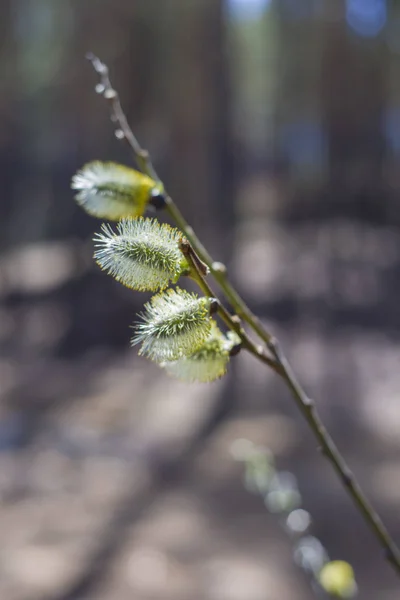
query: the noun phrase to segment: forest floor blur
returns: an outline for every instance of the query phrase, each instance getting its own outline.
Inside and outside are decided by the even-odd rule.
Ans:
[[[4,540],[0,550],[0,598],[7,600],[71,600],[78,597],[100,600],[273,600],[277,598],[303,600],[313,597],[305,577],[292,561],[292,545],[277,516],[269,515],[259,497],[250,494],[243,486],[243,467],[233,460],[230,449],[236,438],[247,438],[271,449],[279,469],[292,471],[297,476],[304,507],[313,517],[312,533],[322,540],[332,559],[345,559],[353,564],[363,600],[396,600],[397,581],[373,539],[314,442],[282,384],[275,376],[244,353],[235,359],[229,377],[210,385],[186,385],[172,380],[151,363],[137,357],[133,349],[121,354],[113,352],[91,353],[78,360],[39,356],[1,361],[3,405],[0,424],[0,526]],[[373,500],[394,536],[400,538],[398,511],[400,499],[400,403],[399,340],[360,326],[323,332],[313,309],[294,325],[268,323],[282,342],[297,372],[363,487]],[[321,252],[307,260],[292,243],[293,254],[284,260],[296,274],[315,273],[315,260],[323,260]],[[227,417],[209,433],[204,431],[200,444],[186,454],[187,444],[217,408],[227,408]],[[252,272],[238,262],[238,275],[253,302],[261,302],[261,294],[251,281]],[[10,410],[13,400],[20,401],[32,399],[31,410],[21,413]],[[248,256],[262,257],[262,248],[247,244]],[[266,269],[264,289],[277,277]],[[276,255],[292,246],[277,243],[274,250]],[[257,245],[257,235],[246,235],[246,239]],[[269,246],[265,251],[264,268],[271,255]]]

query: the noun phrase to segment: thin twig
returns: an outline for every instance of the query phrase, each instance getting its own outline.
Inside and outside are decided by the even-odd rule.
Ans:
[[[242,343],[242,347],[247,350],[259,360],[267,365],[279,374],[281,374],[279,363],[268,356],[263,346],[257,345],[251,340],[242,326],[240,319],[235,315],[231,315],[222,303],[218,301],[218,307],[217,312],[228,328],[235,332],[240,338]],[[209,284],[206,280],[202,271],[199,265],[199,260],[194,250],[191,245],[187,240],[183,240],[180,245],[182,251],[191,268],[192,276],[195,280],[205,295],[211,298],[217,298]]]
[[[298,382],[277,341],[263,326],[261,322],[251,311],[228,280],[225,266],[214,261],[185,219],[172,199],[166,195],[166,210],[183,232],[200,259],[208,265],[213,276],[238,316],[246,322],[259,336],[265,343],[275,360],[272,360],[265,354],[268,360],[261,359],[257,351],[255,355],[277,371],[284,381],[297,405],[307,422],[323,453],[330,462],[369,528],[384,550],[386,558],[400,575],[400,551],[381,520],[355,479],[318,415],[313,401],[309,398]],[[120,136],[127,141],[141,170],[158,182],[160,180],[154,168],[148,152],[141,147],[128,124],[117,93],[112,87],[107,66],[94,55],[89,53],[88,57],[100,78],[101,91],[110,104],[112,120],[117,123],[122,132]],[[203,290],[207,293],[207,289],[213,294],[203,276],[202,279]]]
[[[91,63],[100,78],[100,83],[96,87],[96,91],[101,94],[109,102],[112,116],[112,121],[118,124],[118,138],[125,139],[134,154],[135,159],[142,171],[149,175],[151,178],[160,181],[152,165],[148,152],[141,147],[135,135],[133,134],[121,105],[118,93],[113,87],[110,80],[108,67],[96,56],[90,52],[85,56]]]
[[[361,488],[320,418],[317,412],[314,401],[309,398],[299,383],[288,361],[284,355],[276,339],[272,338],[268,346],[272,354],[281,368],[282,376],[298,407],[305,418],[318,441],[322,452],[326,458],[330,461],[348,493],[352,498],[362,516],[384,549],[385,557],[392,565],[399,575],[400,573],[400,551],[377,513]]]

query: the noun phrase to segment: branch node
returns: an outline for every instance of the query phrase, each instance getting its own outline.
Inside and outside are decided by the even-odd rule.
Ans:
[[[303,399],[303,405],[309,409],[310,409],[314,407],[314,403],[312,399],[305,395]]]
[[[271,336],[268,342],[268,346],[272,353],[274,354],[281,359],[282,355],[282,353],[277,339],[273,336]]]
[[[148,161],[149,159],[149,152],[147,150],[143,149],[141,149],[139,153],[139,155],[144,161]]]
[[[215,272],[220,273],[226,275],[227,271],[227,269],[226,267],[223,263],[216,261],[212,263],[212,270]]]
[[[229,353],[229,357],[233,357],[239,354],[242,348],[242,344],[240,342],[232,347]]]
[[[213,299],[210,304],[210,310],[209,308],[210,315],[213,315],[217,313],[220,307],[220,302],[217,300],[219,299]]]
[[[103,94],[104,96],[107,100],[114,100],[117,96],[117,94],[115,90],[111,88],[109,88],[105,90]]]
[[[150,198],[149,203],[152,206],[157,210],[161,210],[165,208],[166,204],[166,198],[164,193],[160,190],[156,188],[156,189],[152,190],[150,194]]]
[[[208,266],[200,259],[188,240],[186,238],[182,238],[180,244],[180,248],[183,254],[188,258],[194,263],[195,267],[200,273],[202,277],[206,277],[209,273]]]
[[[180,247],[180,249],[185,256],[187,256],[190,254],[190,250],[191,248],[190,244],[186,238],[182,238],[179,245]]]
[[[342,474],[342,479],[346,487],[351,487],[353,484],[353,480],[354,480],[352,472],[348,469],[343,469]]]

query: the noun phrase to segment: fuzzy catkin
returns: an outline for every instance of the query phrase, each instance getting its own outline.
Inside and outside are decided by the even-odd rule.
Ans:
[[[94,257],[99,266],[118,281],[130,288],[140,291],[151,291],[164,290],[171,282],[175,283],[181,274],[188,272],[188,264],[181,251],[179,245],[182,239],[181,233],[167,224],[161,224],[155,219],[140,217],[136,219],[123,219],[117,226],[117,233],[108,225],[103,224],[101,233],[97,234],[94,239],[96,247]]]
[[[230,352],[232,348],[240,342],[240,338],[233,332],[229,332],[226,337],[221,331],[213,320],[210,334],[201,347],[196,352],[189,356],[173,361],[162,362],[161,366],[171,375],[183,381],[190,382],[211,382],[223,376],[226,372],[230,357]]]
[[[211,330],[210,305],[214,299],[205,297],[199,298],[196,294],[178,288],[170,289],[155,296],[145,305],[145,312],[140,315],[143,321],[136,326],[136,334],[131,341],[132,345],[140,343],[142,344],[139,354],[147,356],[157,362],[172,361],[185,356],[191,355],[199,349],[207,338]]]
[[[152,191],[158,189],[159,185],[149,177],[135,170],[113,162],[93,161],[83,166],[83,168],[74,175],[71,186],[78,192],[75,196],[76,201],[87,212],[93,216],[116,221],[126,217],[135,217],[140,216],[144,213]]]

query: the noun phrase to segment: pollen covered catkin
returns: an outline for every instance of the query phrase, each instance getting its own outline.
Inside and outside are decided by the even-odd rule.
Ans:
[[[211,331],[212,320],[210,316],[210,308],[214,300],[213,298],[204,297],[200,298],[195,294],[182,289],[170,289],[155,296],[145,305],[145,312],[140,315],[142,322],[137,325],[136,334],[131,341],[132,345],[142,344],[139,354],[147,356],[156,362],[171,361],[193,354],[201,347]]]
[[[96,248],[94,257],[99,266],[118,281],[132,289],[142,291],[152,291],[163,290],[171,283],[176,283],[180,276],[189,270],[187,262],[179,246],[183,236],[176,228],[172,228],[167,224],[161,224],[155,219],[140,217],[136,219],[123,219],[117,226],[117,233],[108,225],[102,224],[102,233],[98,233],[94,239]]]
[[[177,360],[164,362],[161,365],[169,374],[183,381],[190,382],[211,382],[223,376],[226,372],[229,361],[232,348],[240,343],[240,339],[234,332],[230,332],[225,336],[220,330],[213,319],[210,334],[203,344],[196,352],[189,356],[181,358]]]
[[[117,221],[126,217],[137,217],[143,215],[152,193],[160,189],[160,185],[148,176],[134,169],[112,162],[93,161],[87,164],[73,176],[71,187],[78,192],[75,196],[76,201],[86,212],[96,217]]]

